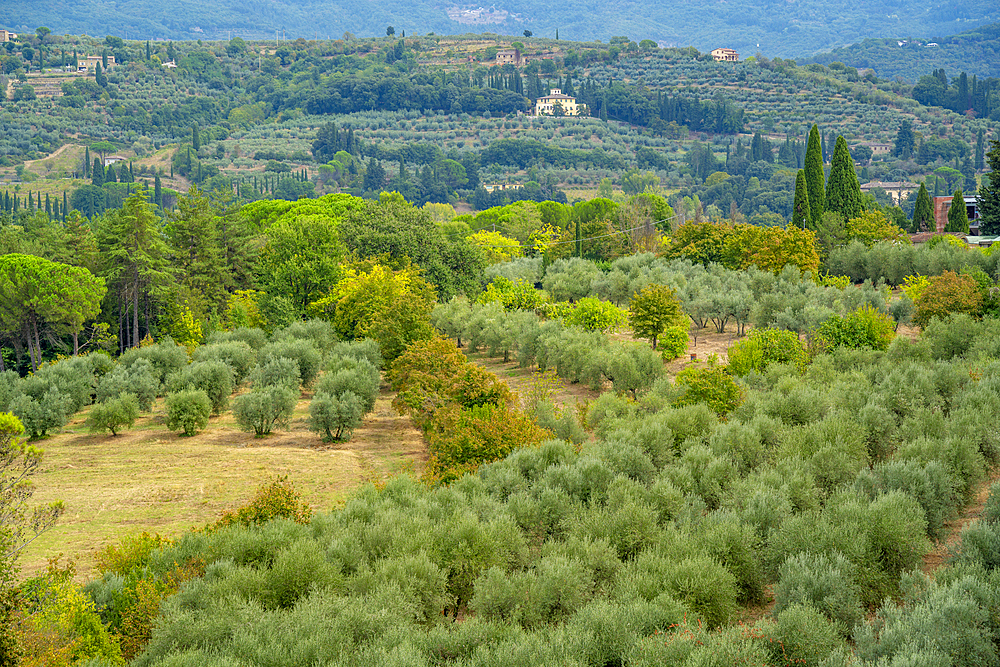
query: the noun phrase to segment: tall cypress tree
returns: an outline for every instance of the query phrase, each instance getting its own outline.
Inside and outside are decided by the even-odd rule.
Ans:
[[[810,208],[811,228],[815,229],[826,209],[825,196],[825,179],[823,165],[821,137],[818,127],[815,123],[810,130],[805,159],[804,174],[808,191],[808,200]]]
[[[102,186],[105,179],[105,174],[104,167],[102,166],[100,158],[94,158],[92,172],[92,184],[96,186]]]
[[[980,171],[984,169],[985,164],[984,160],[985,150],[984,132],[982,128],[980,128],[977,134],[977,139],[975,149],[975,157],[974,166],[975,170]]]
[[[1000,141],[991,140],[991,149],[985,156],[986,163],[991,167],[992,173],[984,175],[982,184],[977,192],[977,206],[980,216],[980,233],[992,235],[1000,234]]]
[[[157,207],[162,208],[162,189],[160,176],[156,173],[154,181],[154,200],[153,202]]]
[[[68,207],[68,198],[67,193],[64,189],[63,198],[62,208],[61,215],[61,220],[65,224]]]
[[[838,212],[847,220],[857,217],[862,213],[861,195],[860,186],[855,169],[846,141],[842,136],[838,136],[835,143],[835,147],[831,165],[831,171],[826,193],[826,210]]]
[[[969,221],[963,195],[961,189],[956,189],[948,212],[948,222],[944,231],[951,232],[956,232],[965,234],[969,234]]]
[[[85,147],[84,171],[84,178],[89,178],[91,174],[90,173],[90,168],[91,162],[89,150],[89,147]]]
[[[200,136],[197,125],[192,125],[192,148],[197,152],[200,148],[201,144],[200,140]]]
[[[935,230],[935,225],[933,207],[928,190],[927,189],[925,183],[921,183],[916,200],[913,218],[913,225],[910,230],[914,233],[918,233],[925,227],[930,230]]]
[[[796,227],[806,229],[811,228],[811,214],[808,195],[808,188],[803,170],[799,170],[797,174],[795,189],[792,220],[791,224]]]

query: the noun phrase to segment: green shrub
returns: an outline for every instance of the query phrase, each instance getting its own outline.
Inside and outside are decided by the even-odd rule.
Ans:
[[[267,342],[267,334],[261,328],[239,327],[229,331],[225,331],[215,332],[209,336],[207,342],[208,346],[234,341],[246,343],[253,350],[260,350]]]
[[[737,609],[738,588],[735,577],[715,560],[701,555],[670,564],[663,574],[665,587],[672,597],[686,606],[698,618],[702,619],[710,629],[727,624]]]
[[[626,322],[626,312],[611,303],[592,297],[584,297],[577,302],[574,309],[564,317],[564,321],[569,325],[581,327],[589,331],[598,331],[605,332],[615,330]]]
[[[26,394],[19,394],[12,399],[9,407],[11,412],[20,420],[31,439],[36,439],[44,437],[52,430],[63,427],[67,422],[72,404],[71,399],[52,387],[38,400]]]
[[[347,342],[338,343],[331,351],[329,355],[329,359],[335,359],[343,357],[351,357],[359,360],[364,359],[377,369],[381,369],[384,363],[379,345],[376,340],[369,338]]]
[[[669,326],[664,329],[658,340],[658,348],[664,361],[670,361],[686,354],[689,342],[689,331],[688,327],[682,326]]]
[[[983,521],[991,523],[1000,523],[1000,482],[994,482],[989,489],[989,494],[981,517]]]
[[[265,365],[271,360],[284,358],[294,360],[298,365],[300,380],[302,385],[307,387],[311,385],[319,373],[322,358],[320,352],[312,341],[308,339],[300,339],[290,338],[273,342],[261,348],[258,354],[258,364]]]
[[[10,403],[19,392],[18,387],[20,377],[17,372],[11,370],[7,370],[0,373],[0,412],[4,412],[8,411]]]
[[[117,434],[120,429],[132,427],[140,412],[138,401],[134,395],[128,393],[124,393],[102,403],[96,403],[91,409],[86,422],[91,432],[110,431],[113,436]]]
[[[278,518],[287,519],[299,524],[307,524],[312,516],[312,511],[308,504],[302,501],[300,494],[286,476],[279,476],[269,482],[259,485],[252,498],[235,510],[227,510],[217,522],[211,526],[211,530],[237,525],[241,526],[262,525]]]
[[[723,418],[738,407],[744,398],[744,392],[734,379],[727,373],[725,368],[711,364],[707,367],[689,366],[680,371],[676,377],[677,385],[684,388],[684,393],[674,401],[674,405],[681,406],[703,403]]]
[[[174,431],[181,431],[187,436],[192,436],[207,426],[212,407],[211,399],[203,389],[185,389],[166,395],[166,410],[167,414],[166,423],[167,428]]]
[[[633,399],[651,389],[656,380],[663,375],[663,365],[661,357],[647,345],[640,343],[613,345],[605,352],[602,367],[602,374],[611,382],[616,393],[630,393]]]
[[[149,412],[160,389],[160,382],[149,360],[145,359],[138,359],[128,366],[119,364],[98,380],[96,391],[96,401],[103,402],[119,396],[124,393],[129,393],[135,396],[141,412]]]
[[[281,386],[297,391],[301,383],[298,365],[295,360],[287,358],[272,358],[254,368],[249,376],[254,389],[258,389],[273,386]]]
[[[227,407],[229,398],[234,390],[234,369],[222,360],[194,362],[180,371],[169,375],[167,381],[167,389],[171,392],[178,392],[188,389],[197,389],[203,391],[210,400],[212,413],[217,415]]]
[[[984,596],[983,583],[967,575],[947,584],[936,584],[932,581],[923,581],[923,588],[906,606],[887,600],[872,623],[860,626],[855,634],[855,653],[865,663],[947,665],[957,667],[997,666],[1000,662],[993,638],[996,611],[995,592],[991,591]]]
[[[842,317],[835,315],[829,318],[815,330],[814,338],[819,346],[828,351],[838,347],[844,347],[857,349],[866,348],[885,351],[895,336],[895,325],[892,318],[870,305],[866,305]]]
[[[205,345],[195,349],[192,356],[193,362],[216,361],[222,361],[229,365],[233,370],[235,382],[239,384],[247,377],[256,363],[256,353],[246,342],[234,340]]]
[[[800,553],[789,556],[780,568],[778,581],[774,589],[775,601],[773,613],[777,614],[794,605],[805,605],[815,608],[837,624],[838,632],[847,637],[857,623],[864,618],[858,588],[852,577],[853,566],[842,554],[834,552],[828,555]]]
[[[339,339],[332,324],[328,321],[314,318],[306,321],[295,321],[282,329],[275,331],[272,337],[274,341],[280,341],[286,339],[306,340],[312,342],[322,355],[328,355],[338,343]]]
[[[731,346],[728,351],[728,367],[731,372],[741,377],[753,371],[762,372],[771,364],[790,364],[802,371],[809,357],[796,332],[769,328],[752,329],[747,337]]]
[[[363,415],[373,411],[379,392],[381,379],[377,369],[366,360],[356,360],[352,358],[345,358],[340,361],[341,368],[326,372],[316,384],[316,393],[325,393],[331,396],[338,396],[348,391],[352,392],[360,403]]]
[[[770,643],[774,659],[792,665],[802,665],[806,667],[820,667],[838,649],[843,647],[843,642],[839,636],[836,626],[818,610],[810,606],[792,604],[776,615],[775,623],[771,631],[774,641]]]
[[[954,481],[943,463],[935,460],[924,463],[912,460],[893,460],[860,472],[854,484],[855,488],[864,492],[872,499],[882,494],[895,490],[904,492],[917,500],[923,509],[927,525],[927,535],[935,540],[942,536],[945,522],[954,512],[958,501],[954,488]]]
[[[153,372],[161,386],[165,383],[167,376],[185,367],[189,363],[188,353],[185,347],[176,344],[168,337],[153,345],[142,347],[136,347],[126,350],[119,358],[119,364],[129,367],[141,359],[147,360],[151,365]]]
[[[273,429],[286,426],[296,405],[297,392],[283,385],[270,385],[239,396],[234,401],[232,411],[239,427],[244,431],[252,432],[258,437],[269,434]]]
[[[337,394],[331,394],[320,391],[316,392],[309,406],[310,422],[310,428],[321,435],[327,441],[347,440],[352,432],[361,423],[363,415],[363,406],[354,391],[347,390]]]

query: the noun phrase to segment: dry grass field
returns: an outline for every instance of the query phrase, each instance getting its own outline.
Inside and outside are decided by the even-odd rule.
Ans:
[[[146,531],[172,537],[215,520],[223,511],[247,501],[258,486],[278,475],[287,475],[314,510],[332,509],[342,502],[350,491],[364,482],[406,472],[419,473],[427,454],[421,434],[391,408],[392,393],[383,391],[374,410],[347,443],[325,444],[307,428],[308,394],[300,400],[288,429],[259,439],[237,430],[230,412],[213,418],[207,430],[189,439],[165,429],[162,399],[130,429],[117,436],[90,434],[85,425],[87,410],[77,414],[62,432],[36,444],[45,451],[41,472],[35,476],[37,502],[65,501],[67,511],[56,526],[27,547],[21,559],[23,577],[44,569],[48,558],[61,554],[76,560],[81,577],[92,569],[92,554],[98,548],[125,535]]]

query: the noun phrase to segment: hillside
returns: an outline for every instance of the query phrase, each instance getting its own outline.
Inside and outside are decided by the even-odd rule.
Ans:
[[[626,1],[596,4],[573,0],[555,4],[510,0],[482,11],[471,5],[414,0],[405,4],[378,0],[372,2],[301,0],[251,1],[236,3],[225,0],[177,0],[171,3],[156,3],[146,0],[112,3],[88,0],[65,4],[54,0],[16,0],[4,4],[6,27],[17,32],[30,32],[42,24],[59,33],[120,36],[143,39],[221,39],[236,35],[246,38],[336,38],[349,31],[360,36],[385,35],[387,26],[394,26],[397,34],[484,32],[519,35],[526,29],[539,36],[608,41],[613,35],[627,35],[636,41],[646,38],[668,45],[694,45],[702,51],[725,45],[748,55],[758,52],[785,57],[799,57],[864,39],[904,35],[926,38],[1000,20],[1000,10],[992,0],[963,0],[919,4],[911,0],[834,3],[827,0],[781,3],[770,0],[735,0],[731,2],[641,3]]]
[[[918,41],[899,33],[900,37],[872,39],[817,55],[809,61],[827,64],[838,61],[857,68],[872,68],[879,77],[894,79],[898,77],[910,82],[915,82],[921,77],[936,69],[943,69],[951,75],[963,72],[980,77],[995,76],[1000,72],[1000,22],[946,37],[932,37]]]

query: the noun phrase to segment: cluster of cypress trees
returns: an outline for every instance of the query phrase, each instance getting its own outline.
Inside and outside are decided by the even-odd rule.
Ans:
[[[825,211],[838,212],[845,220],[860,216],[862,209],[860,185],[846,141],[842,136],[837,136],[832,158],[829,181],[825,182],[823,160],[822,141],[818,126],[814,124],[810,130],[803,169],[798,171],[793,206],[793,225],[816,230]]]
[[[44,196],[44,205],[41,192],[33,194],[29,192],[23,199],[18,194],[12,195],[8,192],[4,192],[0,197],[0,210],[9,213],[15,213],[22,210],[35,211],[45,211],[50,219],[58,219],[64,221],[68,209],[66,192],[63,193],[62,203],[58,197],[50,197],[49,193]]]

